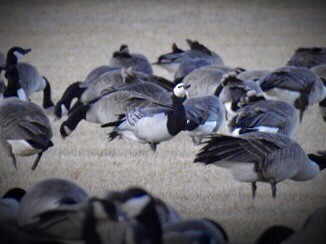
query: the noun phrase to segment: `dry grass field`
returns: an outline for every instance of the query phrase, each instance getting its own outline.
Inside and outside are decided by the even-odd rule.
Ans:
[[[130,0],[118,1],[14,1],[10,0],[0,2],[0,51],[5,52],[12,46],[17,45],[33,49],[24,60],[36,66],[40,72],[48,78],[52,84],[54,101],[58,100],[67,86],[74,81],[83,80],[93,68],[107,63],[110,54],[123,43],[128,44],[131,51],[143,53],[153,62],[159,54],[169,51],[173,42],[178,43],[182,48],[186,48],[185,38],[197,39],[220,54],[228,66],[239,66],[249,69],[274,69],[285,64],[298,46],[326,46],[326,9],[325,2],[279,1],[260,1],[255,3],[240,1],[225,2],[211,1],[134,1]],[[28,188],[41,179],[52,177],[60,177],[76,181],[91,193],[100,196],[110,189],[121,189],[133,185],[142,186],[172,205],[186,218],[207,217],[217,220],[226,229],[232,243],[252,243],[264,229],[271,225],[280,224],[298,229],[306,218],[317,208],[326,204],[326,172],[321,173],[314,181],[304,182],[286,181],[278,185],[278,198],[272,199],[269,184],[258,184],[258,194],[256,200],[252,202],[250,185],[237,183],[226,170],[215,167],[192,164],[195,155],[199,148],[192,145],[190,138],[182,134],[170,141],[159,145],[157,153],[152,153],[147,146],[119,140],[108,143],[106,135],[109,129],[102,129],[97,125],[84,122],[66,140],[62,140],[59,134],[60,121],[54,121],[53,125],[55,146],[45,153],[39,167],[32,173],[30,168],[35,158],[18,158],[19,166],[17,171],[9,161],[3,158],[0,167],[0,194],[10,187],[18,186]],[[309,108],[295,135],[296,139],[308,153],[326,148],[326,126],[318,112],[318,106]],[[171,78],[167,73],[157,68],[153,68],[156,74]],[[40,104],[41,93],[31,98]]]

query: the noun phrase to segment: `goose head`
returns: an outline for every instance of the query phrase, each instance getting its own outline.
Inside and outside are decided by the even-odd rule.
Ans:
[[[189,83],[188,85],[183,83],[180,83],[178,84],[174,87],[173,92],[174,96],[176,96],[178,98],[185,98],[187,96],[188,98],[188,94],[187,90],[189,89],[191,85]]]
[[[7,66],[10,65],[18,63],[25,55],[31,51],[31,49],[30,48],[26,49],[24,49],[20,47],[13,47],[8,51],[7,56]]]

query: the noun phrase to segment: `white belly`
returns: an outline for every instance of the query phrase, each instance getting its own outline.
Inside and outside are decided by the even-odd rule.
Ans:
[[[277,133],[279,129],[278,127],[274,127],[262,126],[257,126],[259,127],[254,127],[251,129],[255,129],[261,132],[273,133]],[[241,128],[237,128],[233,130],[232,133],[233,136],[239,136],[239,131],[240,133]]]
[[[276,99],[288,102],[292,104],[293,104],[296,99],[300,96],[300,93],[295,91],[292,91],[284,89],[276,88],[274,88],[270,90],[265,92],[267,99]]]
[[[11,146],[12,148],[12,152],[14,155],[21,156],[31,156],[36,154],[42,151],[40,149],[36,149],[32,147],[29,143],[24,140],[8,140],[8,142]]]

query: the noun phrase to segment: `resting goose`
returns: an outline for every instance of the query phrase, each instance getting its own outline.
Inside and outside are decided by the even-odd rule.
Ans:
[[[54,144],[51,142],[52,132],[51,125],[49,120],[42,108],[35,104],[28,101],[23,101],[16,98],[8,98],[0,100],[0,142],[3,152],[12,159],[13,164],[17,169],[16,160],[16,156],[30,156],[36,154],[38,155],[32,167],[32,171],[36,168],[44,152]]]
[[[307,68],[290,66],[286,66],[278,69],[259,81],[261,87],[265,94],[267,98],[277,99],[289,102],[293,105],[299,110],[300,114],[300,121],[302,120],[303,114],[307,107],[310,105],[321,102],[325,98],[326,94],[326,89],[323,84],[322,80]]]
[[[253,132],[236,137],[217,135],[212,136],[205,144],[206,144],[196,156],[194,162],[200,162],[206,164],[213,164],[220,167],[224,167],[230,169],[235,179],[241,182],[247,182],[252,184],[252,196],[254,199],[256,192],[256,182],[260,181],[270,183],[272,187],[272,196],[276,198],[276,184],[289,178],[296,181],[302,181],[311,180],[317,176],[321,170],[326,167],[324,162],[310,160],[303,150],[300,145],[288,137],[280,134],[265,133],[259,132]]]
[[[148,60],[144,55],[135,53],[130,53],[129,51],[129,47],[126,45],[121,45],[119,50],[114,52],[111,58],[110,57],[109,65],[113,67],[127,68],[132,67],[133,70],[145,73],[150,75],[154,73],[153,72],[151,65]]]
[[[185,51],[177,47],[175,43],[172,45],[172,53],[163,54],[159,57],[157,62],[154,64],[174,74],[180,67],[180,65],[183,61],[191,59],[200,59],[211,60],[211,64],[213,63],[217,65],[224,65],[222,58],[216,53],[211,51],[203,45],[196,41],[192,41],[188,39],[186,41],[190,49]]]
[[[240,108],[236,111],[237,113],[228,123],[228,128],[230,133],[235,136],[256,131],[274,133],[279,133],[291,137],[294,133],[298,124],[299,120],[296,110],[292,105],[286,102],[277,100],[266,100],[263,95],[257,96],[254,92],[249,92],[247,98],[239,103]]]
[[[309,68],[322,64],[326,64],[326,48],[312,47],[314,48],[300,48],[295,51],[295,53],[287,63],[286,65],[289,66],[297,66]]]
[[[160,142],[170,140],[185,128],[187,122],[186,119],[185,109],[183,103],[186,97],[187,89],[191,86],[180,83],[174,88],[172,98],[172,106],[160,103],[160,106],[137,107],[126,115],[126,117],[114,122],[102,125],[101,127],[115,127],[113,131],[109,135],[111,140],[115,139],[118,135],[143,143],[149,144],[152,150],[156,152],[156,147]]]
[[[31,49],[24,49],[17,47],[13,47],[8,51],[7,55],[6,72],[5,76],[7,77],[11,75],[10,72],[18,72],[19,80],[21,87],[26,94],[27,98],[28,98],[35,92],[43,91],[44,95],[43,98],[43,108],[48,109],[54,106],[51,96],[51,87],[49,81],[45,77],[40,75],[36,68],[32,65],[27,63],[20,63],[19,61],[23,56],[31,51]],[[12,70],[12,66],[17,67]]]

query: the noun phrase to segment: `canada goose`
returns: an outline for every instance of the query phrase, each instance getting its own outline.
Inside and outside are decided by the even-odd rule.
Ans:
[[[71,218],[66,219],[57,217],[55,213],[64,212],[78,213],[80,208],[85,204],[88,198],[87,192],[82,188],[73,182],[67,180],[54,178],[40,181],[31,188],[27,192],[21,200],[18,212],[18,223],[20,227],[28,233],[40,231],[44,234],[55,237],[56,236],[62,236],[73,239],[81,237],[81,227],[82,223],[78,222],[77,219]]]
[[[206,143],[206,144],[196,156],[194,162],[201,162],[205,164],[213,164],[217,166],[231,169],[231,171],[235,179],[241,182],[250,182],[252,186],[252,197],[255,198],[256,188],[256,182],[258,181],[270,183],[272,187],[272,196],[276,198],[276,184],[287,179],[291,179],[297,181],[303,181],[310,180],[316,177],[320,171],[326,167],[324,163],[319,161],[315,162],[310,160],[298,143],[283,135],[277,134],[258,132],[253,132],[236,137],[217,135],[212,136]]]
[[[125,118],[123,118],[115,122],[104,124],[100,127],[115,127],[113,131],[109,135],[111,141],[119,135],[143,143],[149,144],[152,151],[156,151],[156,147],[160,142],[170,140],[185,128],[187,122],[186,119],[185,109],[183,103],[186,97],[187,89],[191,86],[180,83],[174,88],[172,98],[172,106],[165,104],[160,104],[163,106],[150,106],[142,108],[138,107],[128,113]]]
[[[162,68],[174,74],[180,68],[180,64],[184,61],[190,59],[202,59],[211,60],[211,64],[224,65],[222,58],[216,53],[211,51],[203,45],[196,41],[192,41],[188,38],[186,41],[190,49],[186,51],[179,49],[175,43],[172,46],[172,53],[163,54],[159,57],[157,62],[152,64],[157,65]]]
[[[146,83],[138,83],[120,88],[115,91],[106,93],[84,105],[79,106],[77,109],[70,114],[67,120],[62,123],[60,130],[62,137],[66,137],[74,130],[75,130],[81,120],[85,120],[92,123],[104,124],[110,121],[116,121],[116,115],[125,114],[134,109],[135,107],[148,105],[152,100],[158,101],[165,103],[171,99],[169,93],[163,88],[155,84],[144,82]]]
[[[43,102],[43,108],[48,109],[54,106],[51,96],[51,87],[49,81],[45,77],[40,75],[36,68],[32,65],[27,63],[20,63],[19,60],[27,53],[31,51],[31,49],[23,49],[18,47],[14,47],[9,50],[7,55],[6,77],[10,76],[9,72],[18,72],[19,81],[21,86],[25,92],[28,99],[34,92],[44,91]],[[11,69],[12,66],[16,66],[17,68]]]
[[[154,73],[153,72],[151,65],[148,60],[144,55],[135,53],[130,53],[129,51],[129,47],[126,45],[121,45],[119,50],[114,52],[111,58],[110,57],[109,65],[113,67],[121,67],[127,68],[132,67],[133,70],[145,73],[150,75]]]
[[[298,124],[299,120],[296,110],[292,105],[286,102],[277,100],[266,100],[262,95],[258,96],[254,93],[250,94],[250,91],[246,100],[239,103],[239,108],[236,115],[229,121],[228,126],[230,133],[235,136],[256,131],[275,133],[279,133],[291,137],[294,133]]]
[[[224,229],[217,223],[211,220],[207,219],[196,219],[194,220],[186,220],[179,222],[163,226],[163,243],[178,243],[182,244],[199,243],[228,243],[228,237]]]
[[[16,98],[9,98],[0,100],[0,139],[3,149],[11,159],[16,169],[17,168],[16,161],[16,156],[29,156],[37,154],[36,159],[31,170],[35,170],[43,154],[49,147],[53,146],[53,143],[51,142],[52,132],[50,121],[44,111],[37,105],[27,101],[22,101]]]
[[[315,47],[311,48],[300,48],[295,51],[295,53],[286,64],[288,66],[299,66],[309,68],[322,64],[326,64],[326,48],[322,48]]]
[[[200,97],[190,98],[185,100],[183,104],[185,108],[186,113],[186,117],[188,121],[186,126],[184,130],[192,139],[195,145],[199,144],[203,138],[218,131],[224,121],[225,113],[224,107],[217,96],[202,96]]]
[[[326,64],[320,64],[322,65],[315,66],[310,69],[313,73],[321,77],[321,78],[323,82],[325,87],[326,87]],[[319,101],[319,106],[320,112],[325,122],[326,120],[326,96],[325,99],[320,102]]]
[[[308,106],[320,102],[325,98],[326,94],[326,90],[321,79],[308,69],[303,67],[286,66],[278,69],[259,81],[260,85],[266,96],[266,97],[286,101],[292,104],[299,110],[300,120],[301,122],[304,112]]]
[[[238,79],[236,73],[232,72],[225,75],[223,77],[220,84],[219,84],[214,93],[214,95],[218,96],[220,100],[224,105],[226,112],[226,118],[229,122],[236,114],[236,112],[239,108],[238,103],[246,98],[248,93],[253,92],[258,95],[263,93],[263,92],[259,85],[252,81],[245,81]]]
[[[270,74],[270,71],[264,70],[249,70],[242,72],[237,75],[237,78],[244,81],[252,81],[256,82],[260,80],[262,78]]]
[[[156,84],[164,88],[170,92],[173,88],[173,83],[163,78],[156,76],[134,71],[131,68],[125,69],[116,68],[104,73],[95,79],[91,81],[80,83],[75,83],[69,86],[60,100],[56,105],[55,113],[58,119],[65,113],[69,110],[70,113],[78,106],[74,105],[74,107],[70,108],[70,104],[74,98],[78,98],[79,104],[77,105],[85,104],[98,97],[103,93],[103,90],[115,90],[121,87],[131,84],[142,82],[148,82]]]

